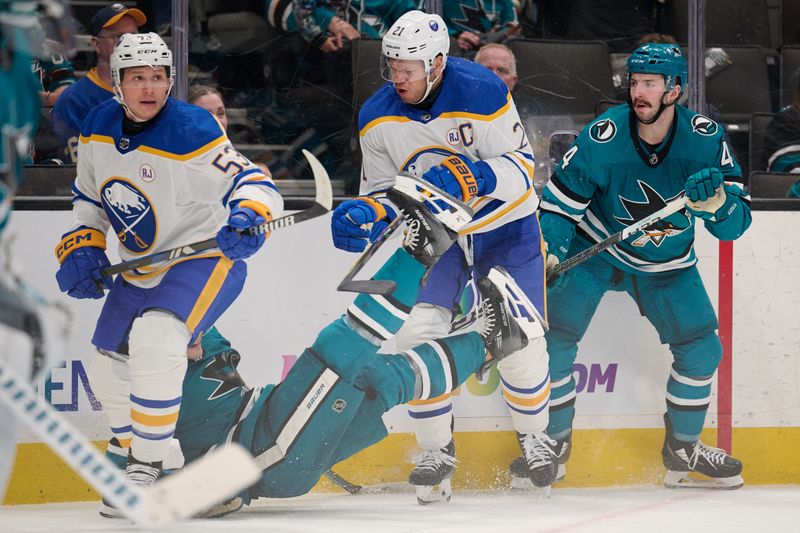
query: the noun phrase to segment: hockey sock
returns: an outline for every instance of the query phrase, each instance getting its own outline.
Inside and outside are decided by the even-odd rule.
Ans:
[[[418,261],[402,249],[398,249],[393,255],[372,278],[376,280],[393,280],[396,284],[396,289],[390,294],[386,296],[366,294],[359,294],[348,308],[347,317],[379,340],[386,340],[394,336],[408,317],[409,312],[416,301],[419,284],[425,271],[425,267]]]
[[[696,441],[700,438],[710,400],[713,376],[701,377],[689,377],[678,374],[676,370],[672,367],[667,385],[667,393],[666,397],[667,411],[673,430],[673,437],[681,441],[691,442]]]
[[[524,434],[542,433],[547,428],[549,415],[548,408],[550,396],[550,379],[548,369],[548,361],[544,337],[531,338],[526,347],[497,362],[501,378],[502,393],[511,415],[513,425],[517,432]]]
[[[414,400],[426,400],[450,393],[478,369],[485,357],[485,350],[480,336],[473,332],[426,343],[404,353],[380,356],[372,361],[360,372],[355,384],[370,394],[374,393],[384,401],[387,410],[395,406]]]
[[[163,311],[150,310],[134,321],[129,337],[129,364],[131,376],[130,402],[133,439],[130,452],[140,462],[153,463],[163,461],[169,454],[169,439],[173,436],[180,409],[183,378],[187,367],[186,348],[191,337],[184,323],[171,314]]]
[[[571,431],[575,410],[575,403],[576,395],[575,382],[572,373],[559,380],[551,382],[551,388],[549,406],[549,421],[547,429],[547,433],[551,438],[558,439],[564,439]]]

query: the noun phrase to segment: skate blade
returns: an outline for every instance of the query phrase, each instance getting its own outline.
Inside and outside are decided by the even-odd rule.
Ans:
[[[529,477],[518,476],[512,473],[510,487],[513,490],[531,490],[538,489],[533,484]],[[563,480],[566,476],[566,468],[565,464],[559,464],[558,467],[557,476],[554,484]]]
[[[688,472],[672,471],[668,471],[664,479],[664,486],[672,489],[676,488],[687,489],[734,490],[743,486],[744,482],[741,475],[734,476],[726,478],[706,478],[708,477],[698,478],[690,477]]]
[[[551,492],[551,486],[543,487],[536,487],[530,479],[526,477],[512,476],[510,487],[512,491],[528,492],[533,494],[536,497],[540,499],[549,499]]]
[[[452,496],[451,479],[446,479],[436,486],[414,486],[416,492],[417,500],[420,505],[427,505],[435,503],[445,503],[450,501]]]

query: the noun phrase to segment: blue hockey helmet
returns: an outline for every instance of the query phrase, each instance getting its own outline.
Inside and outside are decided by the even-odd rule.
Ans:
[[[654,43],[647,43],[637,48],[630,56],[627,61],[627,82],[633,73],[654,74],[659,74],[663,75],[667,89],[671,90],[677,85],[681,85],[681,93],[685,92],[688,76],[687,63],[683,52],[677,44]]]

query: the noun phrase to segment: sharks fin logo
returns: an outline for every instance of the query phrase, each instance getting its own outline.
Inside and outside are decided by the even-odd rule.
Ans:
[[[644,201],[625,198],[620,196],[620,202],[628,214],[627,218],[615,216],[616,220],[622,224],[628,226],[664,208],[668,202],[678,198],[682,195],[683,191],[671,198],[665,199],[647,183],[637,180],[640,189],[644,197]],[[691,227],[691,217],[681,210],[645,230],[642,230],[642,234],[635,239],[631,244],[637,247],[644,247],[649,241],[658,247],[666,238],[677,235]]]

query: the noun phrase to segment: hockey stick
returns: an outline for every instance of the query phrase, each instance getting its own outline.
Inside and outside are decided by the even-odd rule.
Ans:
[[[387,227],[381,235],[376,240],[369,244],[361,255],[346,274],[337,287],[337,291],[384,295],[392,293],[396,287],[395,282],[390,280],[354,280],[353,278],[358,274],[377,251],[400,226],[403,220],[402,216],[398,215]]]
[[[406,482],[395,482],[381,483],[373,485],[360,485],[349,482],[331,469],[329,469],[324,474],[326,478],[334,484],[352,495],[365,494],[373,494],[384,493],[397,488],[408,488],[411,486]]]
[[[406,172],[402,172],[396,176],[393,189],[426,204],[433,213],[444,224],[453,231],[457,231],[470,221],[474,213],[472,209],[446,192],[431,184]],[[396,230],[403,218],[399,214],[375,241],[368,245],[337,287],[338,291],[385,295],[394,291],[396,285],[393,281],[385,280],[353,280],[371,258]]]
[[[624,240],[638,231],[642,231],[661,221],[684,208],[688,199],[684,196],[671,201],[664,207],[639,221],[632,224],[621,231],[559,263],[553,268],[547,271],[546,278],[550,278],[560,274],[572,268],[612,246]]]
[[[14,373],[0,357],[0,401],[33,430],[70,466],[106,499],[128,518],[138,525],[150,526],[169,523],[192,516],[234,495],[259,479],[261,471],[250,454],[239,445],[227,446],[147,488],[134,484],[126,478],[124,473],[91,444],[87,439],[50,405],[40,400],[31,386]]]
[[[328,173],[315,156],[305,149],[302,151],[308,160],[312,170],[316,188],[315,203],[308,209],[270,221],[248,230],[251,235],[268,232],[288,227],[298,223],[318,217],[330,211],[332,204],[332,189]],[[202,251],[216,247],[216,238],[211,238],[206,240],[192,244],[183,246],[124,262],[104,268],[100,273],[104,276],[110,276],[159,262],[194,255]]]

